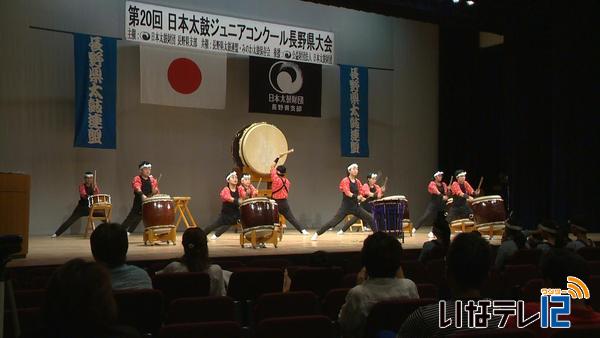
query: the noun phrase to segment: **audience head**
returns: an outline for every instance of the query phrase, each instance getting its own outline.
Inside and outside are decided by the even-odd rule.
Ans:
[[[567,249],[557,248],[559,249],[552,249],[542,257],[540,264],[542,275],[548,288],[566,288],[567,276],[573,276],[581,279],[585,282],[588,276],[589,272],[586,260],[579,255]]]
[[[126,256],[128,249],[128,238],[126,230],[119,223],[102,223],[94,230],[90,237],[91,250],[95,260],[107,265],[110,269],[125,264],[126,260]]]
[[[574,235],[578,237],[582,237],[586,235],[589,231],[590,229],[588,221],[582,216],[584,215],[575,215],[569,220],[570,230]]]
[[[462,292],[470,290],[480,290],[488,274],[490,267],[490,247],[488,242],[476,231],[471,233],[461,233],[454,238],[449,247],[446,259],[448,282],[453,292]]]
[[[505,227],[504,232],[502,237],[502,241],[509,240],[513,240],[519,249],[524,248],[527,240],[524,235],[522,231],[522,227],[514,224],[509,221],[505,223]]]
[[[81,259],[74,259],[69,261],[55,271],[49,281],[43,313],[46,328],[49,337],[88,337],[92,334],[104,331],[115,323],[117,315],[117,310],[111,287],[110,276],[105,267],[95,262],[86,262]]]
[[[184,248],[184,254],[182,258],[183,263],[185,264],[190,272],[199,272],[204,271],[208,268],[209,262],[209,255],[206,234],[201,228],[195,227],[186,229],[182,238],[182,244]]]
[[[547,218],[538,224],[538,228],[540,231],[543,239],[548,242],[552,244],[555,248],[560,248],[564,247],[566,243],[567,235],[563,229],[555,222]]]
[[[367,274],[369,278],[388,278],[395,277],[400,265],[402,251],[402,247],[399,241],[395,238],[383,232],[377,232],[365,238],[361,253],[363,265],[366,269]]]

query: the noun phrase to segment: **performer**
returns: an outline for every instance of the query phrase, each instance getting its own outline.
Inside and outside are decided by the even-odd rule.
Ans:
[[[132,181],[132,187],[134,195],[133,204],[131,210],[122,224],[123,228],[127,230],[128,235],[134,231],[142,219],[142,204],[143,200],[159,193],[158,182],[151,174],[152,164],[146,161],[144,161],[139,164],[139,175],[135,176]]]
[[[228,230],[231,225],[236,225],[240,217],[239,205],[246,195],[245,190],[242,186],[238,186],[238,179],[236,171],[233,171],[226,176],[227,185],[221,190],[220,196],[222,203],[222,207],[220,215],[217,220],[205,229],[205,233],[208,235],[212,231],[216,230],[210,240],[215,240]]]
[[[370,202],[375,200],[380,199],[384,196],[385,190],[385,186],[381,187],[376,184],[377,180],[377,173],[369,173],[367,176],[367,182],[361,188],[361,195],[366,199],[359,206],[369,213],[372,213],[372,206]],[[340,235],[347,231],[359,218],[353,215],[349,220],[345,222],[342,228],[338,233]],[[370,230],[369,228],[365,227],[365,230]]]
[[[414,234],[421,226],[425,224],[429,225],[432,224],[436,227],[444,228],[449,227],[444,215],[445,209],[445,203],[448,198],[448,187],[443,181],[443,171],[438,171],[433,175],[433,179],[428,186],[428,191],[431,196],[431,198],[422,217],[417,221],[415,227],[412,229]],[[431,232],[429,237],[433,237],[433,232]]]
[[[94,195],[99,194],[100,191],[97,185],[95,185],[93,172],[88,171],[84,173],[84,181],[79,186],[79,191],[80,199],[76,207],[69,218],[59,227],[51,237],[55,238],[61,235],[65,231],[76,221],[81,217],[88,216],[89,214],[88,197]]]
[[[244,174],[241,179],[241,186],[243,187],[245,194],[246,198],[253,198],[258,196],[258,191],[251,183],[251,176],[247,174]]]
[[[452,184],[451,189],[453,196],[453,203],[448,213],[447,222],[450,223],[454,220],[466,218],[470,218],[472,214],[471,208],[467,205],[467,201],[471,201],[473,197],[479,195],[480,191],[479,190],[474,190],[470,184],[466,180],[466,176],[467,172],[463,170],[457,170],[455,173],[456,181]]]
[[[343,196],[341,205],[337,212],[332,219],[320,228],[311,238],[311,240],[316,241],[319,235],[323,234],[330,228],[334,227],[343,220],[346,215],[353,215],[359,218],[370,228],[374,222],[373,218],[369,213],[359,206],[359,203],[365,201],[365,199],[360,193],[361,181],[357,178],[358,172],[358,165],[354,163],[347,167],[347,176],[342,179],[340,183],[339,188]]]
[[[576,252],[580,249],[586,247],[595,247],[594,241],[587,237],[587,234],[590,229],[588,222],[581,215],[577,215],[573,217],[568,221],[570,228],[570,232],[576,236],[576,240],[569,242],[566,246],[566,248]]]
[[[294,216],[287,200],[291,184],[290,180],[286,178],[286,167],[282,165],[277,165],[279,158],[278,156],[271,165],[270,175],[272,183],[271,187],[272,191],[271,197],[277,202],[278,208],[278,212],[285,217],[286,220],[297,230],[304,235],[309,235],[309,233],[306,229]]]

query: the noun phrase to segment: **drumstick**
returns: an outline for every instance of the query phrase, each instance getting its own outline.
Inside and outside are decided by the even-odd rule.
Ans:
[[[476,190],[480,190],[482,183],[484,179],[483,175],[480,179],[478,186]]]
[[[158,179],[157,178],[157,183],[159,183],[162,177],[162,173],[160,173]]]
[[[260,185],[262,181],[262,176],[260,179],[259,177],[259,182],[257,183],[256,190],[259,190]]]
[[[94,179],[93,186],[93,190],[95,190],[97,185],[96,177],[97,175],[96,170],[94,170]]]
[[[293,147],[292,149],[290,149],[287,151],[279,154],[279,157],[282,157],[286,155],[294,152],[294,151]]]
[[[380,187],[385,188],[388,180],[388,177],[385,177],[383,185]]]

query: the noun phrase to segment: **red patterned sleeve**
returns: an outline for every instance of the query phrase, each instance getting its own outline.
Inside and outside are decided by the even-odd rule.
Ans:
[[[460,186],[458,182],[453,182],[451,188],[451,192],[452,190],[453,195],[460,196],[462,197],[463,194],[460,188]]]
[[[340,191],[344,193],[346,196],[351,197],[352,197],[353,194],[352,193],[350,190],[350,181],[348,177],[346,177],[342,179],[339,186]]]
[[[474,190],[470,184],[466,181],[465,182],[465,188],[468,195],[472,195],[474,194]]]
[[[139,176],[135,176],[133,180],[132,181],[132,187],[135,193],[141,193],[141,190],[142,184],[141,180]]]
[[[87,198],[87,192],[85,188],[85,184],[80,184],[79,187],[79,193],[81,198]]]
[[[228,187],[224,187],[221,192],[220,195],[222,201],[225,202],[233,202],[233,198],[231,195],[231,193]]]
[[[428,186],[428,192],[433,195],[438,195],[439,193],[436,183],[433,181],[431,181]]]
[[[383,197],[383,193],[382,189],[379,185],[375,184],[376,190],[376,196],[379,200],[380,199]]]

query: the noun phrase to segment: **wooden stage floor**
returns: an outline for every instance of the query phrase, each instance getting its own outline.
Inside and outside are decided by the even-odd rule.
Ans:
[[[270,243],[264,249],[252,249],[248,243],[244,249],[239,246],[239,235],[232,232],[223,234],[217,241],[209,241],[209,251],[211,257],[231,257],[308,254],[318,250],[322,250],[330,252],[357,252],[361,250],[363,240],[372,232],[348,232],[343,235],[337,235],[335,231],[330,231],[319,237],[319,241],[311,241],[309,236],[304,236],[294,231],[287,231],[276,249]],[[26,258],[14,260],[8,265],[12,267],[62,264],[69,259],[76,258],[92,259],[89,241],[81,236],[70,236],[64,235],[53,240],[48,236],[30,236],[29,247],[29,252]],[[180,241],[182,233],[177,233],[177,245],[166,245],[144,246],[141,233],[132,234],[129,239],[128,261],[142,260],[154,260],[169,259],[181,256],[183,252]],[[420,249],[424,242],[428,241],[427,234],[429,230],[424,227],[413,237],[406,237],[403,247],[407,249]],[[494,239],[491,244],[498,244],[500,240]]]

